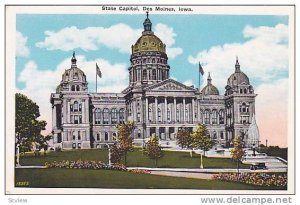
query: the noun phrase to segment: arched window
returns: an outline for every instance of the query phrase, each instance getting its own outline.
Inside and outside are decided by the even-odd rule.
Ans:
[[[113,124],[117,124],[117,112],[116,108],[113,108],[111,111],[111,123]]]
[[[78,133],[78,140],[81,140],[81,134],[79,130]]]
[[[159,123],[161,120],[161,111],[159,107],[157,110],[158,118]]]
[[[78,112],[79,107],[78,106],[78,102],[76,101],[74,101],[73,110],[74,112]]]
[[[95,111],[95,124],[101,124],[101,111],[98,107]]]
[[[150,107],[148,110],[148,119],[151,123],[153,116],[152,109]]]
[[[98,140],[96,141],[100,141],[100,134],[98,132],[96,136],[98,137],[96,139]]]
[[[71,91],[75,91],[75,85],[72,85],[71,87]]]
[[[245,87],[244,91],[245,95],[247,93],[247,89]]]
[[[152,71],[152,80],[156,80],[157,79],[156,76],[156,70],[154,68]]]
[[[147,80],[147,70],[143,70],[143,80]]]
[[[206,110],[204,114],[205,120],[205,124],[210,124],[210,114],[209,110]]]
[[[245,102],[241,104],[243,105],[240,106],[240,112],[247,112],[247,106]]]
[[[109,124],[109,110],[110,109],[107,108],[103,109],[103,124]]]
[[[124,123],[125,121],[125,111],[122,107],[119,112],[119,119],[120,123]]]
[[[224,124],[224,110],[223,109],[219,111],[219,122],[220,124]]]
[[[217,112],[218,111],[214,110],[212,112],[212,124],[217,124]]]
[[[78,84],[76,87],[76,91],[80,91],[80,88]]]
[[[167,120],[170,121],[171,119],[171,113],[169,108],[167,108]]]
[[[108,141],[109,139],[108,132],[105,132],[105,141]]]
[[[141,130],[138,130],[138,138],[141,138]]]

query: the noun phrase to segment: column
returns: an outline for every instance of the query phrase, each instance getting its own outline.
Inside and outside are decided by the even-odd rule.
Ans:
[[[65,100],[64,103],[64,113],[63,111],[64,115],[64,122],[67,123],[71,123],[70,116],[71,118],[70,107],[70,101],[67,102],[67,105]]]
[[[149,116],[148,118],[149,112],[148,103],[148,99],[146,96],[145,100],[146,106],[146,118],[145,122],[148,122]],[[148,135],[147,134],[147,136],[148,136]]]
[[[200,123],[202,115],[201,116],[200,102],[201,101],[197,100],[197,103],[198,107],[197,105],[198,112],[198,116],[197,114],[198,119],[198,123]]]
[[[186,107],[185,102],[185,98],[183,98],[183,120],[184,124],[186,120],[185,117],[185,109]]]
[[[134,98],[132,102],[133,106],[132,113],[134,123],[135,121],[136,123],[136,117],[137,113],[136,110],[137,112],[136,105],[136,101]]]
[[[53,105],[52,114],[52,121],[53,123],[52,127],[56,129],[57,127],[57,122],[56,124],[57,117],[56,113],[57,115],[56,108],[56,104]]]
[[[194,123],[195,119],[195,113],[194,115],[195,112],[194,107],[195,109],[194,102],[194,97],[192,100],[192,123]]]
[[[177,108],[176,103],[176,98],[174,96],[174,117],[173,118],[176,124],[177,119],[176,118],[176,106]]]
[[[158,106],[157,97],[155,97],[155,123],[159,122],[158,121],[158,114],[157,109],[158,111]]]
[[[81,102],[82,106],[81,110],[82,114],[82,123],[85,123],[86,122],[85,117],[85,100]]]
[[[166,123],[168,118],[167,117],[167,97],[165,97],[164,100],[164,109],[165,113],[164,111],[165,117],[164,118]]]

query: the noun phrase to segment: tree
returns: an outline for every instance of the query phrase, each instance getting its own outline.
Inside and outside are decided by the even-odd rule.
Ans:
[[[15,117],[15,146],[19,145],[21,153],[22,152],[23,152],[31,150],[34,143],[38,141],[41,137],[41,131],[44,130],[47,123],[43,120],[38,120],[36,119],[40,116],[39,107],[36,103],[31,100],[26,96],[22,94],[18,93],[16,93],[15,98],[16,103],[15,107],[16,112]]]
[[[186,148],[191,150],[190,156],[193,157],[193,149],[192,142],[191,133],[189,129],[184,127],[180,127],[178,131],[176,137],[177,145],[178,143],[181,147],[182,148],[186,147]]]
[[[232,159],[237,161],[237,174],[239,177],[239,163],[242,159],[245,154],[245,152],[242,147],[242,142],[240,137],[236,136],[234,139],[234,147],[231,151]]]
[[[111,162],[114,163],[120,163],[121,159],[121,152],[116,143],[114,143],[114,144],[110,146],[111,152]]]
[[[49,146],[48,142],[52,139],[52,135],[45,135],[47,136],[40,135],[40,136],[36,138],[36,142],[35,143],[37,150],[39,150],[43,149],[44,151],[44,155],[46,155],[46,151],[48,150]]]
[[[205,125],[201,124],[198,124],[195,131],[191,134],[192,142],[192,147],[196,149],[200,149],[204,152],[204,156],[205,156],[205,152],[211,149],[213,145],[212,141],[209,135]]]
[[[143,153],[149,157],[150,159],[154,159],[155,161],[155,167],[157,167],[157,162],[159,158],[163,157],[163,152],[161,146],[159,144],[158,137],[155,135],[154,134],[146,144],[145,149],[144,147]]]
[[[118,134],[117,141],[118,139],[119,148],[122,154],[123,156],[124,154],[124,164],[126,167],[127,159],[127,152],[133,150],[133,139],[131,135],[132,132],[134,128],[134,123],[129,121],[130,122],[119,124],[118,124],[117,128]]]

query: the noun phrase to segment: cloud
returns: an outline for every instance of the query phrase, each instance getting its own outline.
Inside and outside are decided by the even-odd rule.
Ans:
[[[265,82],[271,81],[277,78],[278,74],[288,70],[288,25],[279,24],[273,27],[256,27],[246,26],[243,31],[243,34],[246,41],[242,43],[229,43],[222,45],[211,47],[210,49],[201,51],[195,56],[189,56],[188,61],[192,64],[196,64],[200,61],[203,65],[205,71],[204,79],[206,79],[209,71],[210,71],[213,82],[220,90],[224,91],[224,86],[227,82],[227,78],[234,72],[235,58],[238,56],[242,71],[246,73],[250,79],[253,79]]]
[[[194,85],[192,80],[187,80],[182,83],[183,84],[187,86],[191,86]]]
[[[256,98],[256,110],[257,122],[259,129],[260,133],[260,137],[261,143],[265,144],[265,140],[268,139],[268,144],[273,145],[280,145],[286,148],[287,144],[287,136],[288,114],[288,79],[286,78],[275,81],[271,84],[263,84],[257,87],[256,92],[258,95]]]
[[[45,69],[39,68],[37,64],[33,61],[27,62],[23,70],[20,74],[17,80],[24,83],[25,87],[17,91],[26,95],[40,106],[41,119],[46,120],[48,124],[45,134],[47,134],[51,131],[52,121],[52,117],[50,99],[50,94],[54,92],[56,88],[59,84],[61,80],[62,75],[66,69],[70,68],[70,58],[64,60],[58,64],[55,70]],[[85,56],[77,56],[77,64],[79,68],[83,70],[86,74],[88,83],[89,91],[95,92],[95,67],[96,61],[100,67],[102,73],[102,77],[100,80],[98,77],[98,92],[120,92],[125,89],[128,84],[128,77],[126,68],[126,64],[112,64],[104,59],[97,59],[89,61],[86,60]]]
[[[262,143],[265,143],[265,139],[268,139],[269,144],[287,146],[287,116],[288,82],[287,74],[289,66],[288,59],[288,26],[283,24],[279,24],[273,27],[268,27],[264,26],[258,27],[246,26],[243,31],[243,35],[246,40],[242,43],[229,43],[222,45],[214,46],[206,50],[199,51],[196,56],[189,56],[188,61],[192,64],[197,64],[200,60],[205,71],[204,79],[206,79],[209,71],[213,80],[212,83],[217,86],[221,93],[224,92],[224,87],[227,83],[227,78],[234,72],[235,58],[238,56],[242,71],[247,74],[252,84],[256,83],[255,91],[258,95],[256,98],[256,111],[257,121],[260,131]],[[202,80],[202,86],[206,84],[206,80]]]
[[[19,57],[25,57],[25,58],[29,57],[30,52],[29,49],[26,44],[28,38],[21,33],[22,32],[16,31],[16,56]]]
[[[122,23],[106,28],[102,27],[89,27],[81,29],[74,26],[70,27],[66,27],[56,32],[54,31],[45,31],[45,36],[46,36],[44,40],[36,43],[36,46],[40,48],[45,48],[48,50],[57,50],[68,51],[80,48],[86,51],[92,51],[99,50],[103,46],[112,49],[117,49],[119,52],[129,54],[131,53],[131,47],[141,35],[143,29],[134,29],[127,25]],[[182,54],[182,48],[172,47],[175,43],[175,39],[176,35],[171,27],[163,24],[157,24],[154,31],[157,36],[162,39],[165,44],[166,44],[169,58],[174,59],[178,55]]]

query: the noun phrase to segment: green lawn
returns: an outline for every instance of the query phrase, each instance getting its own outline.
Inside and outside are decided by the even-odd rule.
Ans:
[[[146,188],[149,189],[154,188],[161,189],[159,188],[168,189],[198,189],[219,190],[217,189],[226,190],[271,189],[277,189],[273,187],[260,187],[248,185],[240,183],[227,182],[211,180],[185,178],[175,177],[159,176],[147,174],[140,174],[121,171],[101,170],[77,169],[66,169],[55,168],[51,169],[15,169],[16,173],[16,179],[15,183],[28,183],[28,187],[67,188],[110,188],[133,189],[142,189]]]
[[[71,151],[55,152],[50,152],[45,156],[41,155],[36,157],[32,155],[22,156],[20,159],[20,165],[43,165],[47,162],[59,161],[66,160],[91,160],[102,161],[106,163],[108,162],[108,150],[69,150]],[[158,167],[186,168],[199,168],[200,164],[200,156],[195,154],[191,159],[189,152],[164,151],[164,157],[158,160]],[[155,167],[154,160],[150,160],[148,157],[143,155],[141,149],[136,149],[132,152],[129,152],[127,158],[127,166],[130,167],[134,166],[143,167]],[[209,158],[203,157],[204,168],[236,168],[236,163],[230,159],[224,158]],[[249,168],[249,165],[241,165],[241,168]]]

